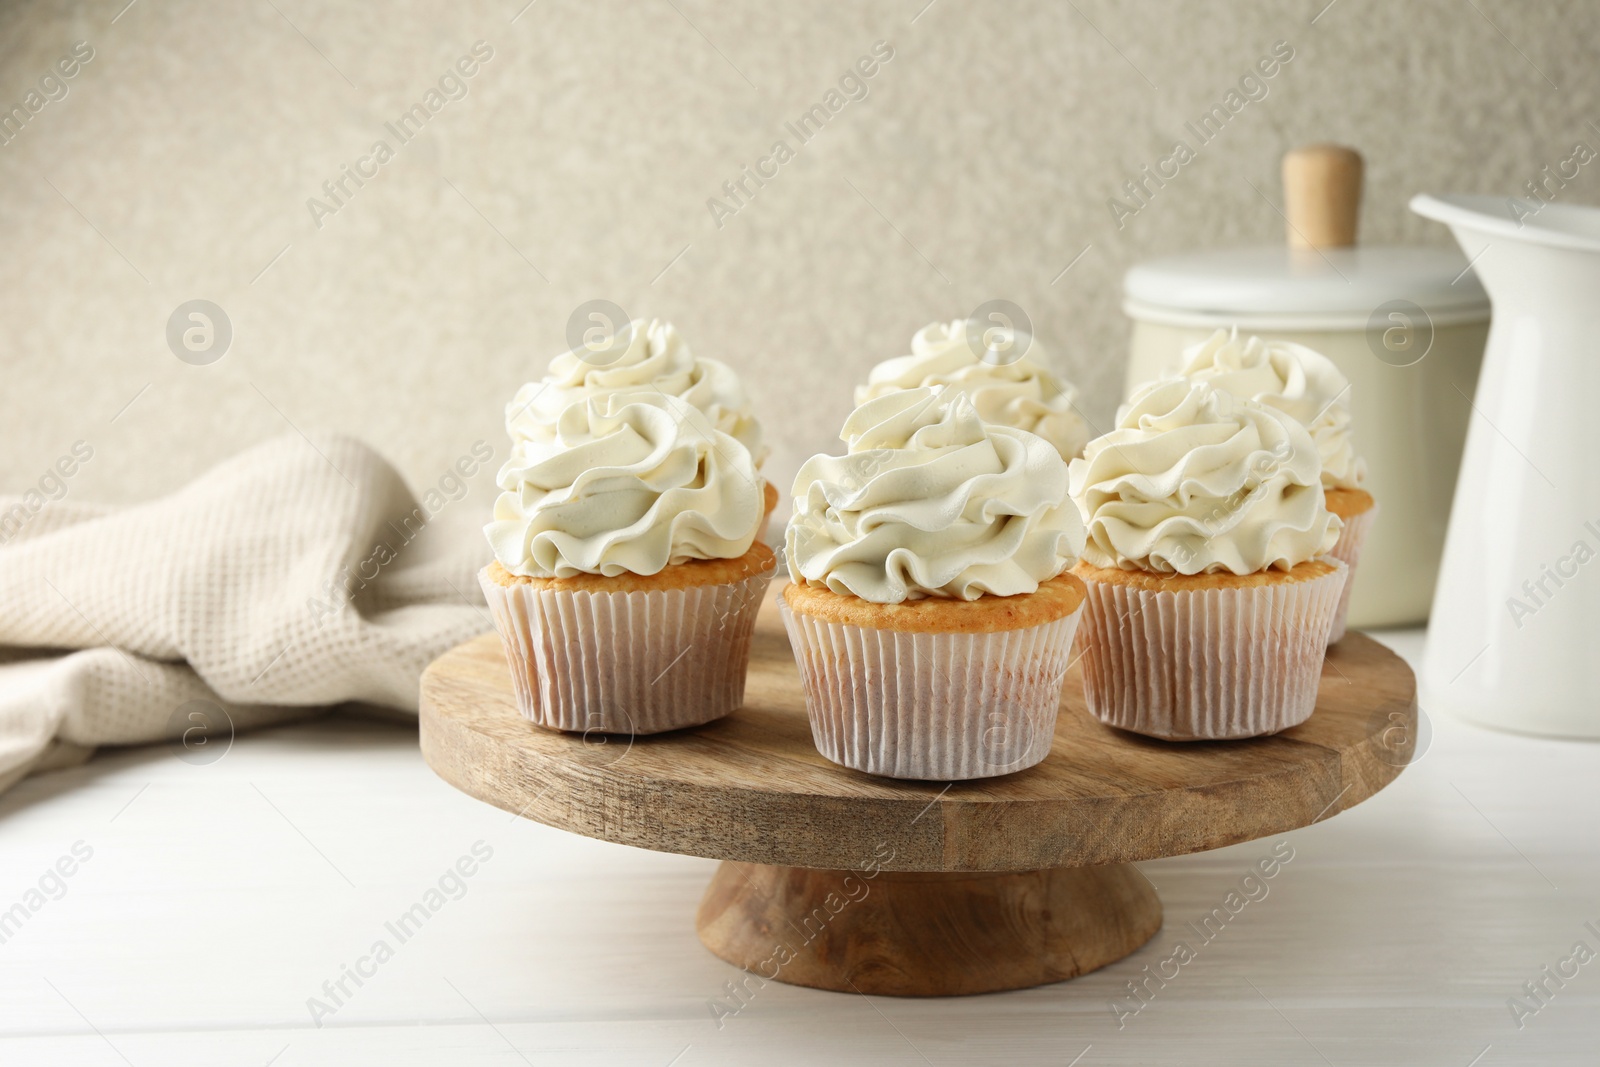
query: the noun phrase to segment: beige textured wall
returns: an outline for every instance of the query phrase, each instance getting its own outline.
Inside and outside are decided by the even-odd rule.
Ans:
[[[1413,191],[1514,191],[1581,141],[1600,146],[1595,5],[1337,0],[1285,3],[1176,4],[936,2],[715,4],[700,0],[537,1],[344,3],[32,0],[0,9],[0,103],[17,103],[82,39],[95,55],[0,153],[1,489],[24,489],[80,438],[96,450],[69,488],[74,499],[128,502],[173,488],[218,458],[293,425],[351,431],[394,458],[416,486],[431,484],[480,436],[502,454],[501,405],[563,345],[569,313],[592,297],[676,321],[693,347],[739,367],[771,429],[774,479],[785,484],[805,454],[830,446],[854,383],[874,360],[900,353],[915,327],[1001,296],[1022,304],[1099,421],[1114,408],[1127,332],[1118,308],[1121,272],[1140,257],[1203,246],[1280,240],[1276,200],[1278,156],[1297,141],[1334,138],[1361,146],[1370,166],[1363,235],[1371,241],[1446,242],[1446,234],[1404,210]],[[1118,230],[1106,203],[1129,175],[1156,159],[1281,39],[1295,56],[1150,204]],[[223,306],[235,331],[229,352],[207,367],[180,363],[164,341],[170,312],[194,297]],[[408,145],[383,130],[481,39],[494,54]],[[784,129],[882,39],[895,54],[808,145]],[[718,228],[705,202],[783,137],[797,152],[755,199]],[[383,137],[397,155],[318,228],[305,201]],[[1585,171],[1563,196],[1600,203],[1600,170]]]

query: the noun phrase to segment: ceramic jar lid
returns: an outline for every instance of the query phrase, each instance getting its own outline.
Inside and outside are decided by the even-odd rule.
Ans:
[[[1488,297],[1458,250],[1422,247],[1372,246],[1312,249],[1265,246],[1199,252],[1148,261],[1130,268],[1124,279],[1124,310],[1135,319],[1175,325],[1247,325],[1267,329],[1361,329],[1375,310],[1394,300],[1410,301],[1425,310],[1436,325],[1487,320],[1490,309]]]

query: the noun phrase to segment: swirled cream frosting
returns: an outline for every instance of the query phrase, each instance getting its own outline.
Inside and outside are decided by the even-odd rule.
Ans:
[[[1120,413],[1116,429],[1090,442],[1083,457],[1070,464],[1070,492],[1088,524],[1084,559],[1097,566],[1182,574],[1226,572],[1245,574],[1294,565],[1329,552],[1342,524],[1326,507],[1317,447],[1304,427],[1291,416],[1202,382],[1173,379],[1145,385]]]
[[[1355,455],[1351,434],[1350,382],[1330,360],[1309,347],[1292,342],[1268,341],[1254,335],[1240,339],[1236,328],[1231,331],[1218,329],[1208,340],[1185,349],[1182,376],[1212,384],[1231,393],[1287,413],[1304,425],[1315,443],[1322,463],[1322,483],[1325,489],[1358,487],[1366,475],[1365,461]]]
[[[733,437],[750,452],[759,467],[767,453],[762,431],[740,379],[730,367],[714,359],[696,357],[671,323],[656,319],[629,322],[625,335],[620,330],[609,345],[576,349],[553,358],[543,379],[523,385],[506,409],[506,429],[514,442],[554,440],[562,413],[571,406],[614,393],[650,389],[681,398],[705,414],[716,429]]]
[[[1068,465],[1046,440],[1028,432],[984,423],[967,395],[956,388],[899,390],[863,403],[848,417],[840,434],[848,449],[844,456],[816,455],[801,466],[793,486],[794,511],[786,533],[786,553],[791,579],[884,605],[935,596],[973,601],[981,596],[1027,594],[1074,564],[1083,544],[1083,526],[1075,505],[1065,498]]]
[[[497,478],[502,490],[485,533],[497,560],[513,575],[561,579],[579,574],[655,574],[667,566],[699,559],[738,558],[750,548],[764,513],[762,491],[749,451],[715,427],[698,408],[679,398],[652,391],[610,393],[567,406],[557,417],[551,440],[518,440]]]
[[[880,362],[869,374],[868,383],[855,389],[856,405],[898,390],[925,387],[950,386],[967,394],[983,421],[1035,433],[1049,441],[1066,460],[1079,455],[1090,434],[1087,425],[1073,407],[1077,391],[1032,358],[1042,356],[1042,347],[1028,335],[1006,330],[984,330],[972,319],[929,324],[913,335],[910,354]],[[1023,348],[1020,357],[1013,346]]]

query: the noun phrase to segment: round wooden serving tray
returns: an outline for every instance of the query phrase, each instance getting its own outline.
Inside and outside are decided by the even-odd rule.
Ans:
[[[1161,927],[1161,902],[1132,862],[1211,849],[1306,826],[1366,799],[1395,778],[1410,759],[1417,725],[1414,675],[1400,659],[1373,640],[1352,632],[1327,656],[1316,712],[1305,724],[1275,736],[1234,742],[1166,743],[1111,729],[1088,716],[1077,668],[1066,677],[1053,749],[1042,765],[1004,777],[952,784],[895,781],[844,769],[825,760],[813,747],[800,680],[772,599],[757,622],[744,706],[728,718],[688,731],[632,738],[551,733],[520,718],[498,636],[486,634],[449,652],[430,665],[421,682],[421,748],[430,767],[458,789],[506,810],[564,830],[638,847],[721,859],[696,921],[701,938],[715,954],[764,978],[836,990],[905,995],[976,993],[1055,982],[1098,968],[1136,950]]]

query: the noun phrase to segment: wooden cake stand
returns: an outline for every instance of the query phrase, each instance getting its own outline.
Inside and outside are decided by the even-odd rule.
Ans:
[[[726,719],[692,730],[638,738],[562,735],[533,726],[518,715],[499,637],[490,633],[458,647],[431,664],[421,682],[421,749],[439,776],[474,797],[551,826],[607,841],[722,860],[699,909],[696,929],[712,953],[763,978],[834,990],[893,995],[969,994],[1025,987],[1071,978],[1113,962],[1143,945],[1162,925],[1161,901],[1133,862],[1211,849],[1303,827],[1366,799],[1395,778],[1411,757],[1416,725],[1415,683],[1409,667],[1378,643],[1352,632],[1327,657],[1316,712],[1307,723],[1276,736],[1228,743],[1164,743],[1108,728],[1088,716],[1077,668],[1066,678],[1053,749],[1042,765],[1003,777],[955,784],[907,782],[871,776],[832,765],[814,749],[796,665],[770,598],[757,624],[744,707]]]

